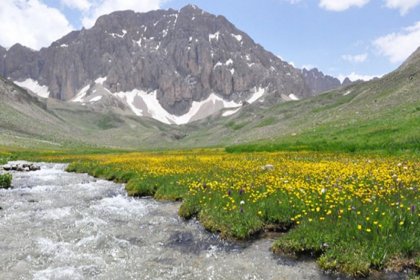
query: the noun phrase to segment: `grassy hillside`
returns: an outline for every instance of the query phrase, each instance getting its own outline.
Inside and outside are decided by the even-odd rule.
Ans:
[[[251,121],[238,117],[230,120],[230,128],[234,130],[236,125],[244,123],[235,134],[242,134],[253,144],[239,145],[230,147],[228,151],[275,150],[287,149],[298,150],[338,150],[349,151],[372,150],[383,150],[394,151],[401,150],[420,151],[420,58],[419,51],[415,57],[416,63],[406,63],[392,73],[380,79],[364,83],[357,84],[321,95],[310,99],[278,105],[254,116],[258,121]]]

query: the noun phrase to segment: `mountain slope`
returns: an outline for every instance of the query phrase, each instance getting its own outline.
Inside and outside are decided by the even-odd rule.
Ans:
[[[6,145],[55,148],[76,146],[126,148],[148,147],[149,148],[168,146],[184,135],[174,127],[170,127],[153,120],[140,119],[116,110],[100,110],[96,111],[81,105],[68,103],[51,99],[41,99],[1,77],[0,78],[0,145]]]
[[[243,102],[252,103],[258,100],[271,104],[277,103],[282,100],[301,99],[341,85],[335,83],[319,87],[323,80],[329,80],[323,75],[318,75],[319,83],[311,90],[312,82],[306,82],[304,76],[301,72],[257,44],[246,34],[239,30],[224,17],[212,15],[190,4],[178,11],[172,10],[158,10],[142,14],[129,11],[123,11],[100,17],[91,29],[72,32],[54,43],[49,47],[36,52],[20,45],[13,46],[0,57],[0,74],[35,92],[41,96],[93,105],[101,104],[104,99],[117,99],[136,115],[154,118],[162,122],[181,124],[206,117],[223,108],[240,109]]]
[[[242,146],[237,149],[276,149],[292,148],[301,149],[342,149],[346,150],[369,149],[383,149],[394,150],[407,148],[420,150],[420,48],[399,68],[380,79],[362,83],[358,83],[308,99],[280,104],[265,108],[247,107],[241,112],[225,120],[204,121],[189,130],[188,135],[184,140],[193,143],[202,141],[211,144],[227,145],[248,142],[253,146]],[[196,129],[203,125],[201,130]]]

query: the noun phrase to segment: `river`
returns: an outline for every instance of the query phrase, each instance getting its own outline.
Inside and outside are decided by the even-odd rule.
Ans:
[[[319,270],[313,261],[296,262],[273,255],[269,250],[273,240],[263,239],[247,244],[239,245],[220,240],[218,236],[205,231],[196,220],[186,222],[177,216],[177,210],[181,204],[173,202],[158,202],[152,199],[128,197],[122,184],[96,179],[85,174],[67,173],[65,164],[40,163],[41,170],[32,172],[13,172],[13,188],[8,190],[0,189],[0,263],[0,279],[179,279],[330,279]]]

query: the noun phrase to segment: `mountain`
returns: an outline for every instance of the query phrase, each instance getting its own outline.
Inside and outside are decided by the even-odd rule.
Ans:
[[[311,95],[314,96],[327,91],[338,88],[342,85],[338,79],[328,75],[325,75],[320,71],[316,68],[309,70],[308,71],[305,67],[302,72],[304,79],[305,84],[311,91]],[[347,86],[350,81],[347,77],[346,84]]]
[[[413,71],[412,76],[410,76],[410,79],[414,79],[416,77],[415,76],[419,74],[418,72],[420,69],[420,46],[414,53],[410,55],[406,61],[398,68],[398,71]]]
[[[343,80],[342,85],[343,86],[347,86],[351,84],[353,82],[347,77]]]
[[[29,89],[42,97],[48,97],[64,101],[81,103],[90,108],[116,106],[126,111],[131,111],[137,115],[156,119],[164,123],[173,124],[182,124],[207,117],[222,109],[230,108],[226,115],[235,113],[245,104],[253,103],[257,101],[272,105],[282,100],[296,100],[312,96],[340,85],[330,77],[326,76],[319,72],[307,72],[308,76],[255,43],[247,34],[238,29],[224,17],[210,14],[193,5],[189,5],[179,10],[159,10],[146,13],[136,13],[132,11],[121,11],[100,17],[92,28],[74,31],[39,51],[34,51],[18,44],[7,50],[0,48],[0,75],[7,77],[21,86]]]
[[[153,119],[139,118],[131,115],[124,106],[104,106],[104,108],[90,108],[79,103],[40,98],[32,95],[25,90],[0,77],[0,145],[41,146],[92,146],[122,148],[174,148],[220,146],[245,143],[251,143],[268,147],[282,143],[288,147],[326,149],[345,144],[350,151],[361,147],[375,149],[385,148],[395,150],[405,148],[420,149],[420,131],[418,127],[420,120],[420,48],[409,59],[393,72],[380,78],[366,82],[360,82],[315,96],[292,102],[285,102],[273,105],[263,103],[258,106],[244,106],[236,114],[220,117],[232,109],[225,109],[206,118],[181,126],[167,125]]]

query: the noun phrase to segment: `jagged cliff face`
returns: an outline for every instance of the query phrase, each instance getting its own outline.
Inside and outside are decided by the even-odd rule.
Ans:
[[[302,71],[303,77],[306,85],[311,91],[311,95],[316,95],[323,92],[340,87],[342,85],[339,79],[336,78],[328,75],[325,75],[316,68],[314,68],[310,70],[308,70],[304,68]]]
[[[298,99],[314,95],[321,90],[310,90],[301,72],[264,49],[223,17],[209,14],[194,6],[189,5],[179,11],[171,10],[160,10],[142,14],[129,11],[123,11],[100,17],[91,29],[72,32],[54,43],[49,47],[36,52],[20,45],[15,45],[7,51],[0,49],[0,73],[21,85],[29,88],[44,97],[50,97],[62,100],[97,103],[108,98],[120,98],[137,115],[152,117],[168,123],[185,123],[208,115],[219,109],[228,108],[236,109],[245,101],[249,103],[269,97],[272,103],[273,97]],[[179,116],[187,116],[180,120]]]

